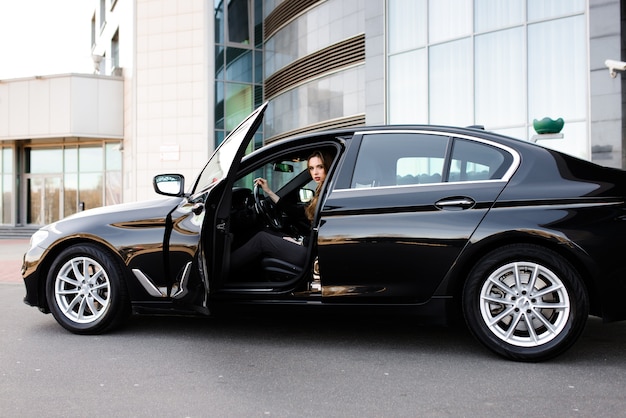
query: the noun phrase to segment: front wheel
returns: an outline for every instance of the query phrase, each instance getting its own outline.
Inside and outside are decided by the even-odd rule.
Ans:
[[[130,313],[130,305],[124,283],[122,279],[123,272],[118,262],[104,250],[92,244],[82,244],[69,247],[62,252],[52,265],[47,278],[46,293],[51,312],[59,324],[70,331],[79,334],[98,334],[109,330],[120,324]]]
[[[585,326],[589,309],[588,298],[581,278],[569,263],[555,252],[535,245],[519,244],[503,247],[490,253],[478,262],[468,277],[463,293],[463,312],[470,330],[478,340],[495,353],[517,361],[542,361],[563,353],[578,339]]]

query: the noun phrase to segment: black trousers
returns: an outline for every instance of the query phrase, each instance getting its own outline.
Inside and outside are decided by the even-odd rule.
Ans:
[[[306,258],[306,247],[290,241],[290,237],[283,236],[266,231],[260,231],[253,236],[250,240],[231,253],[231,267],[236,270],[244,268],[250,264],[263,258],[276,258],[296,265],[303,266]]]

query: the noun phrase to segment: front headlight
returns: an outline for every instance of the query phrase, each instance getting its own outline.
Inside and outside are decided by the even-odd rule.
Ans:
[[[34,233],[31,237],[30,242],[30,246],[31,248],[37,246],[46,239],[48,238],[49,232],[46,230],[38,230],[38,231]]]

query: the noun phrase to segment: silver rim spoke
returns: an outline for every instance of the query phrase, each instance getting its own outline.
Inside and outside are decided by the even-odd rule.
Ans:
[[[76,257],[67,261],[61,268],[55,279],[54,288],[56,302],[64,316],[73,322],[81,324],[88,324],[99,320],[107,311],[110,304],[110,280],[104,268],[95,260],[88,257]]]
[[[571,305],[569,295],[566,288],[560,278],[548,268],[533,262],[514,262],[501,267],[492,273],[483,284],[480,294],[480,310],[484,323],[493,334],[503,341],[512,345],[522,347],[535,347],[546,343],[558,336],[565,326],[570,313]]]

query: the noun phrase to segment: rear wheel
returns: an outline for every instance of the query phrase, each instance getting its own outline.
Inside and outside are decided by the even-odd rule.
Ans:
[[[68,248],[62,252],[52,265],[47,278],[46,293],[51,312],[59,324],[70,331],[79,334],[98,334],[109,330],[120,324],[130,313],[130,306],[124,282],[122,281],[123,271],[117,261],[105,251],[97,246],[90,244],[80,244]]]
[[[555,252],[535,245],[519,244],[503,247],[490,253],[478,262],[468,277],[463,294],[463,310],[466,321],[472,333],[489,349],[505,357],[520,361],[542,361],[560,354],[569,348],[578,338],[585,326],[589,309],[587,295],[581,279],[571,265]]]

